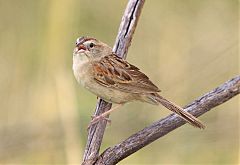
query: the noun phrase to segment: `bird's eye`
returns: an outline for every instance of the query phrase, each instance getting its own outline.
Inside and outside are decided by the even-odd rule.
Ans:
[[[92,48],[95,46],[94,43],[90,43],[89,47]]]

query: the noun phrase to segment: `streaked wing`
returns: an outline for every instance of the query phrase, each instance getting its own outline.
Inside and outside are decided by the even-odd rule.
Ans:
[[[151,93],[160,92],[160,91],[157,86],[154,85],[145,74],[141,72],[138,68],[133,65],[130,64],[126,61],[120,58],[113,54],[104,57],[99,61],[93,63],[93,68],[94,78],[96,81],[98,83],[109,88],[117,89],[125,92],[138,93]]]

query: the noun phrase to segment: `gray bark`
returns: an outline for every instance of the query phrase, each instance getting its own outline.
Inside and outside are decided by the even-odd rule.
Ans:
[[[112,165],[117,163],[128,156],[139,150],[147,145],[172,131],[177,128],[185,124],[185,121],[176,115],[172,114],[165,118],[158,121],[138,132],[134,134],[125,140],[114,146],[107,149],[99,156],[99,151],[102,141],[107,122],[108,121],[103,120],[98,123],[91,126],[88,133],[88,138],[83,160],[83,164],[91,165],[94,164],[101,164]],[[185,106],[185,110],[197,117],[205,113],[215,107],[225,102],[240,93],[240,76],[237,76],[220,86],[199,98],[194,101],[189,105]],[[129,1],[123,16],[113,50],[120,58],[125,58],[129,47],[143,6],[145,1],[143,0],[129,0]],[[97,102],[96,110],[94,115],[98,115],[110,109],[112,105],[108,103],[101,99]]]
[[[181,118],[174,114],[172,114],[158,121],[138,132],[134,134],[125,140],[116,145],[105,150],[99,157],[95,164],[99,164],[112,165],[117,163],[123,159],[137,151],[156,140],[172,131],[177,128],[185,124],[185,121]],[[240,76],[238,76],[221,85],[213,90],[197,99],[190,104],[184,107],[184,109],[193,115],[197,117],[207,112],[217,106],[229,100],[233,97],[240,93]]]
[[[118,56],[122,58],[126,58],[126,55],[132,39],[135,29],[137,25],[138,19],[140,15],[142,7],[143,7],[145,0],[129,0],[123,16],[122,19],[119,29],[118,36],[117,36],[113,50]],[[103,137],[107,122],[106,120],[103,120],[93,125],[89,128],[88,134],[88,138],[85,150],[82,164],[86,165],[90,165],[94,163],[99,155],[99,152]],[[112,104],[108,103],[101,99],[99,99],[99,100],[96,107],[95,113],[94,115],[96,116],[103,113],[111,108]]]

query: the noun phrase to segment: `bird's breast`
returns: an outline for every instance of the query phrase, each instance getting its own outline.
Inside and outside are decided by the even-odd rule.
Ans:
[[[97,83],[93,76],[92,69],[93,71],[91,64],[87,63],[76,63],[74,64],[73,65],[73,69],[75,77],[80,84],[94,94],[108,102],[120,104],[125,103],[129,101],[131,101],[135,99],[135,97],[133,97],[133,94],[125,92],[115,89],[111,87],[107,87]]]

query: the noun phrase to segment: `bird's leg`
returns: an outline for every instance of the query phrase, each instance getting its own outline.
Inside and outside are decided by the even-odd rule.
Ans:
[[[92,119],[92,120],[89,125],[88,127],[89,129],[91,125],[95,124],[101,120],[101,119],[108,120],[106,121],[110,122],[112,121],[108,119],[105,117],[115,110],[122,106],[124,104],[118,104],[118,105],[103,113],[97,116],[93,116]]]
[[[92,115],[91,117],[93,121],[96,117],[102,118],[101,119],[105,120],[109,123],[111,123],[111,120],[106,117],[103,117],[99,115],[99,116]]]

